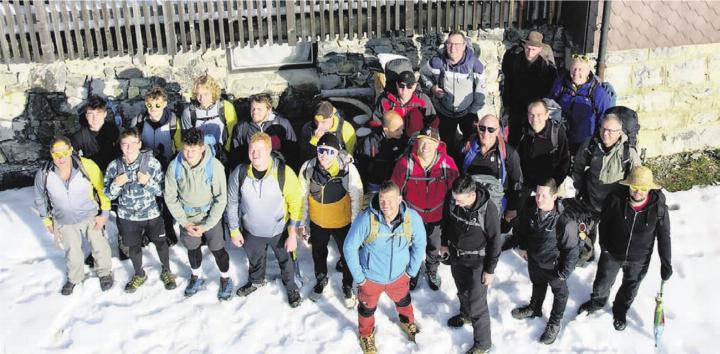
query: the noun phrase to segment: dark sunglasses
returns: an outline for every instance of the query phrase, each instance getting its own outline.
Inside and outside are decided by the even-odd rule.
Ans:
[[[478,130],[481,132],[495,133],[498,129],[499,128],[485,126],[483,125],[478,125]]]
[[[415,85],[415,83],[411,84],[397,83],[397,87],[400,89],[407,89],[405,88],[412,89]]]
[[[318,147],[317,149],[317,153],[321,155],[325,155],[332,156],[336,155],[338,152],[338,150],[328,147]]]

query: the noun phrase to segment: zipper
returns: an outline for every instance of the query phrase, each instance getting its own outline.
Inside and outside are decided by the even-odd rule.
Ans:
[[[629,249],[632,238],[633,233],[635,224],[637,218],[638,212],[635,212],[633,218],[633,220],[627,245],[625,255],[625,261],[627,261]]]
[[[391,249],[390,260],[389,269],[388,280],[392,279],[393,262],[394,254],[393,238],[395,238],[394,230],[393,230],[392,226],[390,226],[391,236],[391,243],[390,241]]]

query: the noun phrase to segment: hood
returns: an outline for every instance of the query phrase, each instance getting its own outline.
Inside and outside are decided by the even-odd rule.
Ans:
[[[472,206],[471,211],[475,211],[479,209],[489,201],[490,197],[489,193],[485,187],[481,183],[477,182],[475,183],[476,187],[476,198],[475,202]]]
[[[473,66],[475,64],[474,60],[475,56],[471,43],[466,39],[466,45],[465,52],[462,59],[455,65],[451,66],[454,68],[461,68],[467,70],[460,70],[460,72],[467,73],[472,72]],[[449,61],[448,63],[449,58],[445,49],[445,45],[439,48],[444,62],[450,67]]]

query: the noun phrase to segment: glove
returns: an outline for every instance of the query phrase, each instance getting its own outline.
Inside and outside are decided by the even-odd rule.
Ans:
[[[672,276],[673,272],[672,267],[670,266],[666,267],[662,266],[661,269],[661,278],[663,281],[667,281]]]

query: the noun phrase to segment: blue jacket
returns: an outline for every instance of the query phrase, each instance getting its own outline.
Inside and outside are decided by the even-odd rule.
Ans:
[[[397,218],[398,222],[391,227],[384,222],[382,214],[378,207],[379,199],[376,193],[370,206],[358,215],[353,222],[349,231],[343,247],[346,263],[356,283],[361,283],[367,279],[373,282],[381,284],[387,284],[395,282],[404,272],[411,276],[416,276],[425,257],[426,239],[426,232],[421,218],[417,212],[407,207],[403,201],[400,207],[400,212]],[[363,245],[370,232],[370,217],[377,217],[379,221],[378,237],[371,244]],[[412,245],[403,235],[403,220],[405,213],[410,213],[412,232]]]
[[[584,84],[576,88],[571,79],[567,74],[557,78],[553,86],[549,97],[553,99],[562,107],[563,115],[567,121],[567,136],[570,144],[578,145],[594,135],[597,128],[600,124],[604,111],[609,108],[611,103],[609,95],[595,75],[590,72],[590,79]],[[594,87],[592,94],[590,92],[593,85]]]

